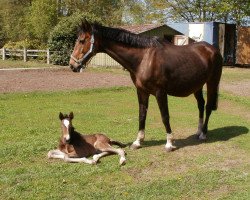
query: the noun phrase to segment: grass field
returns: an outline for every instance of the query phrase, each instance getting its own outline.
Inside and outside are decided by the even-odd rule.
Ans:
[[[138,108],[135,89],[127,87],[120,88],[82,90],[81,91],[16,93],[10,94],[0,94],[0,120],[1,124],[0,135],[0,199],[153,199],[250,199],[250,135],[249,131],[250,123],[250,110],[249,97],[236,96],[228,92],[222,92],[220,96],[219,109],[212,114],[209,126],[209,134],[207,142],[202,143],[196,140],[194,136],[197,127],[198,117],[198,112],[195,100],[192,96],[185,98],[178,98],[170,97],[169,101],[172,127],[176,139],[175,144],[178,148],[175,152],[165,153],[164,146],[166,141],[163,124],[161,123],[160,114],[154,97],[150,97],[150,102],[146,127],[146,139],[143,148],[135,151],[125,148],[127,155],[127,164],[121,167],[118,165],[119,159],[116,155],[105,157],[97,166],[91,166],[84,164],[71,164],[56,160],[48,160],[46,156],[48,151],[56,147],[60,133],[60,124],[57,113],[74,111],[75,115],[74,124],[78,132],[87,133],[103,132],[112,138],[129,144],[136,138],[138,122]],[[231,81],[239,77],[226,72],[226,81]]]

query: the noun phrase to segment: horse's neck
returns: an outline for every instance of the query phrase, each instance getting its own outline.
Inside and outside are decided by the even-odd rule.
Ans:
[[[137,69],[137,68],[141,62],[143,57],[143,53],[144,49],[129,47],[127,47],[116,42],[110,41],[105,41],[103,47],[103,52],[106,53],[120,64],[129,71],[133,73],[135,73]]]

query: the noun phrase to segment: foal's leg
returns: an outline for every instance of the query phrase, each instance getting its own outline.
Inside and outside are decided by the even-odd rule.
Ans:
[[[71,158],[67,156],[69,155],[65,154],[64,161],[68,162],[77,163],[82,163],[91,164],[95,164],[97,163],[93,160],[87,159],[86,157],[78,158]]]
[[[110,154],[110,152],[102,152],[98,154],[96,154],[93,156],[93,160],[97,163],[101,157],[102,157],[106,156]]]
[[[169,113],[168,104],[168,100],[167,93],[164,91],[157,91],[156,96],[157,101],[161,114],[162,120],[166,130],[167,134],[167,142],[165,146],[166,150],[169,151],[175,150],[177,148],[172,144],[173,140],[173,137],[172,132],[169,121],[170,118]]]
[[[65,153],[64,153],[58,149],[54,150],[49,151],[47,155],[49,159],[52,158],[60,159],[64,159],[65,155]]]
[[[125,155],[125,151],[123,149],[119,148],[117,148],[117,149],[113,147],[109,144],[108,143],[96,142],[95,144],[95,148],[101,151],[102,151],[102,152],[100,156],[102,157],[109,154],[114,153],[119,155],[120,157],[120,162],[119,160],[120,165],[124,165],[126,161]],[[94,156],[93,159],[95,160]],[[99,155],[98,153],[97,156]]]
[[[149,94],[139,89],[137,89],[137,93],[139,106],[139,131],[137,137],[137,138],[133,143],[130,148],[133,149],[137,149],[141,147],[141,143],[144,141],[145,135],[145,122],[147,114],[148,106]]]
[[[199,112],[199,116],[198,129],[196,135],[197,135],[199,139],[203,139],[204,137],[204,135],[202,131],[204,116],[204,107],[205,101],[203,97],[202,87],[200,90],[195,93],[194,94],[195,97],[197,101]]]

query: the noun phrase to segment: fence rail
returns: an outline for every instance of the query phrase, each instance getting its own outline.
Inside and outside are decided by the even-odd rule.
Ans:
[[[11,56],[18,57],[22,57],[24,62],[27,62],[29,56],[30,57],[46,57],[47,63],[47,64],[51,64],[50,63],[51,54],[55,52],[56,51],[50,51],[49,49],[45,50],[29,49],[23,48],[25,49],[11,49],[4,48],[0,49],[0,56],[2,56],[2,60],[6,60],[8,56],[11,57]],[[109,56],[106,54],[102,53],[98,53],[92,58],[89,64],[90,66],[99,67],[122,67],[119,63],[114,60]]]
[[[2,60],[6,60],[7,58],[5,57],[10,56],[23,57],[23,61],[27,63],[28,57],[46,57],[47,63],[48,64],[50,64],[50,56],[52,52],[48,49],[46,50],[29,49],[23,48],[25,49],[11,49],[3,48],[1,49],[0,50],[0,55],[2,55]]]

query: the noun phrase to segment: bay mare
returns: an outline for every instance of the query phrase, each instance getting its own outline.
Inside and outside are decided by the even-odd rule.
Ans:
[[[218,93],[218,88],[222,71],[222,58],[218,49],[205,42],[199,42],[183,46],[176,46],[158,38],[152,37],[139,36],[125,30],[117,28],[106,27],[96,23],[90,23],[85,20],[81,25],[72,55],[69,64],[71,69],[75,72],[79,72],[96,53],[102,52],[106,53],[128,70],[132,80],[137,89],[137,93],[139,106],[139,129],[137,137],[131,146],[134,149],[140,148],[145,137],[145,122],[147,114],[149,95],[155,95],[159,107],[163,123],[166,129],[167,141],[165,147],[168,152],[176,148],[173,144],[173,136],[169,120],[168,95],[179,97],[186,97],[193,93],[197,101],[199,111],[198,130],[196,134],[200,140],[205,140],[207,135],[209,117],[212,111],[217,109]],[[203,97],[203,87],[206,83],[207,89],[207,100],[205,108],[205,101]],[[204,109],[206,114],[204,120]]]

